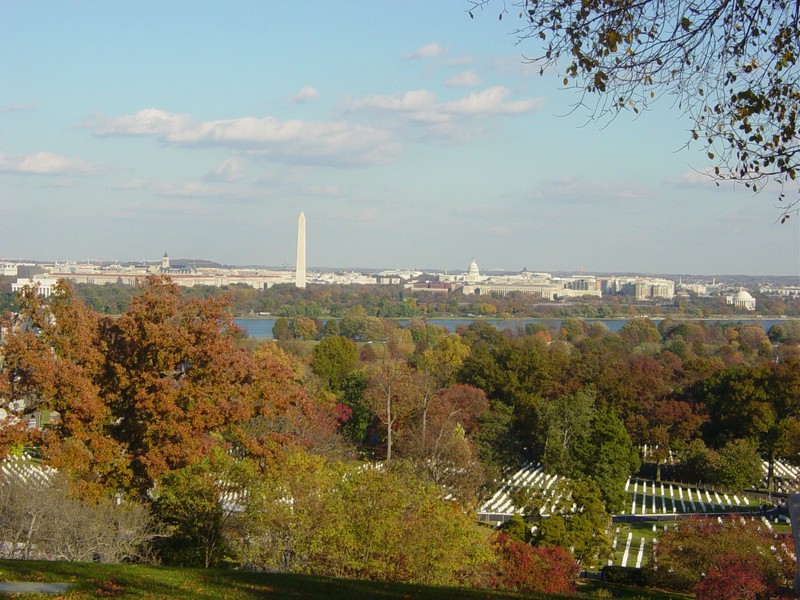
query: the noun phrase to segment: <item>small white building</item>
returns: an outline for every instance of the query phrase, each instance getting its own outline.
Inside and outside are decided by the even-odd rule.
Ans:
[[[755,310],[756,306],[756,300],[748,291],[741,289],[733,295],[726,296],[726,301],[728,305],[747,310]]]
[[[17,292],[21,291],[23,287],[28,286],[33,287],[38,285],[38,294],[45,298],[49,297],[52,293],[54,287],[58,280],[54,278],[39,276],[38,275],[33,278],[20,278],[15,282],[11,284],[12,292]]]
[[[18,272],[18,268],[17,264],[11,263],[0,263],[0,275],[5,276],[17,276]]]

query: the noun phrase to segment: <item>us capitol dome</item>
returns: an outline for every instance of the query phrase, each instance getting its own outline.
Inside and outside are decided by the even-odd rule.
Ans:
[[[480,281],[480,272],[478,266],[473,256],[473,258],[468,268],[466,279],[466,283],[475,283]]]

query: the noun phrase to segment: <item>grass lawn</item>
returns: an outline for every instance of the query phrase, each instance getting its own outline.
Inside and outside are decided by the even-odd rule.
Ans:
[[[277,599],[388,600],[435,599],[439,600],[460,599],[484,599],[495,600],[523,598],[545,600],[554,600],[561,597],[542,595],[530,595],[455,588],[439,588],[423,586],[283,574],[251,573],[232,570],[210,570],[134,565],[32,561],[0,561],[0,581],[33,581],[70,583],[74,585],[63,597],[74,599],[106,597],[113,598],[171,598],[228,599],[232,600],[264,598]],[[686,600],[692,597],[686,595],[618,586],[614,586],[610,589],[615,599]],[[600,582],[581,582],[577,598],[597,597]]]
[[[627,566],[631,567],[635,565],[636,558],[639,550],[640,540],[645,539],[645,547],[642,566],[646,564],[652,552],[652,545],[653,539],[663,533],[665,525],[669,527],[674,527],[674,521],[636,521],[630,523],[616,522],[612,524],[612,539],[615,535],[617,539],[617,545],[612,557],[613,565],[621,565],[626,543],[628,532],[633,533]],[[655,533],[653,530],[654,523],[658,529]],[[618,528],[620,533],[615,533]]]

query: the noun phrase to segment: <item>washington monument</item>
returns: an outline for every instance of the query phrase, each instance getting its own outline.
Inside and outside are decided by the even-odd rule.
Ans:
[[[296,271],[295,284],[297,288],[306,288],[306,225],[304,213],[301,211],[298,221],[297,244]]]

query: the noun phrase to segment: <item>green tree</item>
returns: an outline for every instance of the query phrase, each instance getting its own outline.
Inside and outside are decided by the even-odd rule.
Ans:
[[[288,319],[284,317],[280,317],[275,320],[272,331],[273,339],[281,341],[288,340],[293,338],[293,333]]]
[[[574,318],[567,318],[562,321],[560,329],[560,334],[561,338],[571,342],[575,342],[585,335],[585,324],[582,320]]]
[[[442,499],[441,490],[417,475],[414,469],[400,461],[378,468],[367,466],[351,468],[305,453],[289,454],[284,463],[266,474],[260,486],[248,496],[245,522],[249,528],[239,542],[243,560],[249,565],[272,570],[311,573],[316,575],[448,585],[476,583],[492,558],[485,532],[457,505]]]
[[[704,428],[705,437],[713,447],[721,447],[728,441],[741,438],[750,438],[756,440],[773,426],[776,420],[776,413],[768,391],[768,373],[764,367],[752,367],[748,365],[741,365],[726,368],[713,375],[700,384],[697,393],[697,399],[705,404],[709,411],[709,420]]]
[[[300,316],[292,319],[290,327],[293,333],[293,337],[303,340],[312,340],[317,338],[319,334],[317,324],[314,319],[308,317]]]
[[[235,460],[222,452],[217,452],[213,455],[188,467],[165,473],[160,479],[155,491],[154,511],[161,521],[173,528],[172,536],[162,544],[161,553],[171,561],[189,565],[199,564],[208,569],[229,555],[228,540],[232,537],[237,514],[245,499],[253,476],[253,471],[246,461]]]
[[[355,368],[358,357],[358,351],[355,343],[349,339],[342,336],[327,336],[316,345],[312,353],[311,368],[325,383],[332,390],[338,391],[345,377]]]
[[[717,453],[706,447],[705,443],[700,439],[694,439],[687,446],[678,452],[679,461],[676,471],[681,480],[696,482],[706,482],[712,473],[717,460]]]
[[[358,370],[350,373],[343,378],[340,386],[341,402],[346,407],[350,414],[341,427],[342,433],[355,446],[359,447],[364,443],[370,425],[376,417],[370,407],[366,395],[366,391],[369,384],[369,375],[363,370]]]
[[[518,457],[520,453],[519,442],[513,434],[513,407],[499,400],[490,401],[489,410],[485,411],[481,417],[478,431],[475,438],[481,460],[498,471],[502,467],[518,463]]]
[[[600,409],[595,412],[592,419],[589,435],[576,444],[575,451],[579,470],[587,478],[597,483],[607,510],[614,514],[623,508],[625,498],[624,487],[627,478],[638,470],[640,463],[638,452],[619,418],[610,409]]]
[[[363,306],[357,305],[347,310],[340,320],[339,325],[340,332],[342,336],[355,340],[360,340],[364,339],[365,333],[367,313]]]
[[[591,565],[607,558],[611,551],[611,541],[608,536],[611,520],[605,509],[600,489],[595,481],[588,480],[570,480],[562,482],[559,491],[565,500],[556,514],[541,517],[538,521],[538,527],[533,541],[538,545],[554,545],[570,549],[578,562]],[[575,505],[573,510],[569,504]]]
[[[339,323],[337,319],[333,318],[328,318],[325,322],[323,329],[323,337],[335,336],[339,336],[340,332]]]
[[[754,442],[750,440],[741,439],[728,442],[721,448],[713,465],[712,476],[715,483],[737,491],[741,491],[759,486],[763,476],[762,463]]]
[[[513,539],[519,542],[527,543],[530,541],[531,535],[530,527],[520,514],[513,514],[511,518],[503,523],[498,529],[503,532]],[[557,545],[555,544],[546,544],[549,545]]]
[[[586,438],[589,434],[595,399],[595,394],[593,390],[584,388],[573,394],[558,397],[554,400],[544,402],[541,409],[541,423],[545,439],[542,457],[542,462],[548,471],[565,475],[574,475],[575,461],[575,445]]]
[[[627,321],[619,331],[618,335],[628,344],[630,348],[634,348],[642,344],[659,342],[661,338],[659,331],[650,319],[632,319]]]

